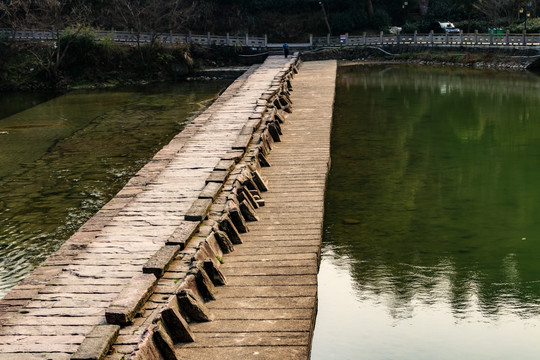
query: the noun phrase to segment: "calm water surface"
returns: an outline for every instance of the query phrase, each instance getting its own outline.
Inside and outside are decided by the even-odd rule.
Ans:
[[[483,72],[470,70],[387,66],[340,68],[332,140],[332,164],[326,201],[324,252],[319,281],[319,310],[311,359],[540,359],[540,192],[540,78],[530,74]]]
[[[122,188],[124,184],[198,112],[205,108],[230,82],[225,80],[201,83],[163,84],[136,89],[132,88],[101,91],[76,91],[47,101],[47,95],[2,97],[0,116],[0,298],[62,244],[79,227]]]

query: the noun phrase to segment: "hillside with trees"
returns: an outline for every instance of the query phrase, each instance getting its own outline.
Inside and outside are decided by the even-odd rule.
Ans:
[[[485,32],[494,27],[521,33],[527,17],[529,32],[540,32],[540,22],[537,17],[537,0],[134,0],[0,0],[0,89],[33,89],[43,87],[44,82],[55,88],[63,88],[68,84],[84,82],[104,82],[122,77],[159,79],[185,75],[194,67],[203,65],[207,58],[212,66],[232,65],[238,52],[251,49],[216,48],[208,50],[185,44],[164,46],[158,39],[159,33],[195,33],[268,35],[269,42],[307,42],[310,33],[316,36],[348,34],[376,33],[389,30],[389,26],[400,26],[404,33],[442,31],[437,21],[451,21],[464,32]],[[97,40],[93,34],[93,29],[129,31],[139,39],[142,33],[151,34],[152,41],[148,44],[137,41],[135,46],[122,46],[106,40]],[[20,29],[45,29],[54,31],[57,42],[22,43],[13,41],[9,35]]]
[[[96,28],[151,32],[188,31],[203,33],[248,33],[256,35],[268,34],[272,41],[300,41],[310,33],[317,35],[348,33],[385,30],[392,25],[401,26],[407,32],[413,31],[426,32],[433,29],[436,21],[452,21],[464,31],[487,31],[487,27],[513,27],[516,31],[528,12],[530,16],[529,30],[538,31],[539,27],[533,19],[537,16],[537,0],[319,0],[122,0],[0,0],[0,28],[40,27],[62,29],[68,27],[89,26]]]

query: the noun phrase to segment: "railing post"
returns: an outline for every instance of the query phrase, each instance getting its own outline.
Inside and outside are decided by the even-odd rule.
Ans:
[[[268,37],[266,33],[264,36],[264,47],[267,47],[268,43]],[[310,44],[312,41],[311,36],[310,38]]]
[[[478,30],[475,30],[474,37],[474,41],[476,47],[478,44]]]
[[[384,41],[383,32],[382,30],[380,33],[380,45],[384,45]]]
[[[207,34],[207,44],[209,47],[210,43],[211,34],[209,31]]]
[[[401,39],[401,37],[399,29],[396,34],[396,42],[399,46]]]
[[[493,38],[494,34],[494,30],[492,29],[490,30],[489,31],[489,38],[490,44],[492,47],[494,39]]]
[[[506,46],[509,46],[510,45],[509,36],[509,30],[507,30],[505,34],[505,42]]]
[[[449,43],[449,36],[448,32],[445,32],[445,45],[448,45]]]
[[[191,43],[192,43],[192,33],[190,29],[188,32],[188,42]]]
[[[346,44],[347,46],[350,45],[349,34],[350,33],[346,33]]]
[[[434,44],[434,32],[432,29],[429,34],[429,42],[432,47]]]
[[[523,30],[522,37],[522,46],[525,46],[526,44],[526,30]]]
[[[226,36],[226,45],[229,46],[230,44],[230,35],[227,31]]]
[[[459,33],[460,37],[460,46],[464,45],[463,44],[463,32],[461,29]]]
[[[363,34],[363,45],[366,46],[367,44],[367,34],[365,31]]]
[[[328,33],[327,36],[327,45],[330,46],[330,33]]]
[[[248,46],[249,46],[249,36],[247,32],[245,35],[245,45]]]
[[[418,38],[417,37],[417,30],[414,31],[413,40],[415,45],[417,45]]]

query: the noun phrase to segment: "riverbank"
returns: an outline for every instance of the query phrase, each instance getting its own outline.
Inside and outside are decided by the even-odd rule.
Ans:
[[[467,67],[483,69],[500,69],[520,71],[524,71],[531,62],[531,58],[539,55],[539,51],[534,49],[521,50],[513,49],[498,50],[488,49],[471,49],[458,47],[443,49],[435,49],[424,47],[412,47],[388,46],[383,48],[375,47],[350,47],[322,49],[317,51],[303,52],[302,57],[304,61],[325,60],[334,59],[355,62],[381,62],[402,63],[424,65],[437,65]]]
[[[218,46],[207,48],[192,44],[190,45],[165,46],[159,43],[151,45],[133,46],[125,46],[96,40],[83,34],[71,43],[60,65],[51,66],[50,51],[44,44],[31,44],[23,43],[11,44],[1,43],[0,91],[22,91],[31,92],[47,90],[65,91],[76,89],[92,89],[107,88],[126,85],[144,85],[154,82],[174,82],[186,79],[195,81],[226,77],[231,78],[238,77],[244,70],[249,55],[260,51],[250,48]],[[327,48],[302,52],[303,61],[340,60],[359,62],[379,61],[424,65],[436,65],[466,67],[487,69],[526,70],[534,58],[539,58],[540,51],[536,49],[478,49],[462,47],[433,48],[422,46],[415,47],[394,45],[382,47],[353,47]]]
[[[251,48],[239,47],[214,47],[206,48],[194,44],[186,45],[166,46],[160,43],[136,46],[129,46],[96,40],[92,34],[82,34],[69,41],[61,39],[59,46],[63,50],[57,50],[54,44],[36,43],[14,43],[0,42],[0,92],[16,91],[25,92],[48,91],[52,90],[62,92],[75,89],[107,88],[128,85],[144,85],[155,82],[177,82],[188,78],[205,79],[237,77],[243,71],[219,71],[208,74],[201,72],[206,69],[234,68],[241,66],[250,65],[243,56],[255,52]]]

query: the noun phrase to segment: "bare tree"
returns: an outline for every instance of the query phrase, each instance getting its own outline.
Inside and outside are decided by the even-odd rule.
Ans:
[[[31,0],[2,0],[0,3],[0,24],[3,24],[9,28],[11,32],[9,38],[12,44],[15,39],[16,33],[25,26],[31,6]]]
[[[115,0],[115,11],[119,18],[127,29],[134,29],[137,40],[137,45],[140,46],[140,41],[141,33],[146,32],[151,34],[150,47],[154,45],[160,33],[174,29],[183,25],[192,14],[195,6],[193,2],[178,0],[155,0],[151,1],[145,0]]]
[[[90,10],[84,0],[36,0],[33,5],[29,14],[29,22],[35,25],[51,30],[55,40],[44,49],[36,49],[33,53],[40,64],[46,71],[50,79],[55,82],[59,80],[59,68],[64,60],[70,46],[77,36],[86,25],[88,21]],[[64,37],[62,43],[61,42],[63,31],[68,31],[71,36]]]
[[[501,17],[506,15],[506,12],[510,4],[510,0],[478,0],[474,5],[475,8],[486,16],[493,24],[497,23]]]

